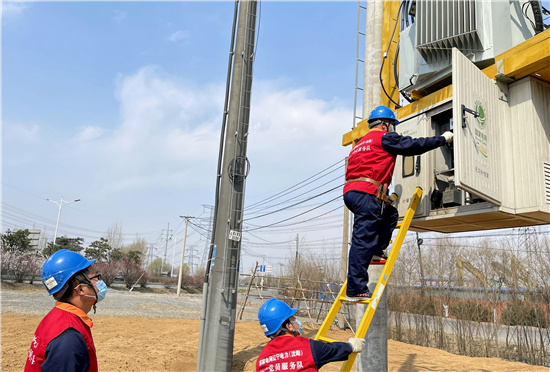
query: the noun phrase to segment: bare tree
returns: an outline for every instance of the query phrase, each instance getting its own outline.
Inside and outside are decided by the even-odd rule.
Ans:
[[[138,236],[136,236],[131,244],[122,247],[121,250],[123,253],[127,253],[131,251],[135,251],[139,252],[142,258],[146,256],[147,250],[147,242],[145,239],[141,238]]]
[[[105,234],[105,239],[108,241],[109,245],[115,249],[121,249],[123,246],[124,241],[123,236],[122,229],[122,225],[117,222],[115,222],[112,226],[108,228]]]

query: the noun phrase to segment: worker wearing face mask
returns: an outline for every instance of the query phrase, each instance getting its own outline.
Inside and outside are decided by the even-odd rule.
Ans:
[[[365,339],[351,338],[346,342],[327,343],[306,338],[300,336],[302,332],[301,322],[294,315],[298,309],[292,308],[282,301],[272,298],[261,306],[258,315],[260,324],[265,335],[271,339],[259,355],[256,365],[256,372],[287,371],[317,371],[324,365],[331,362],[347,360],[348,356],[353,352],[361,352],[365,342]]]
[[[64,249],[56,252],[46,260],[42,267],[41,274],[42,281],[48,292],[57,301],[54,308],[44,317],[34,334],[26,362],[25,371],[58,372],[94,372],[98,371],[96,352],[91,332],[93,324],[87,313],[93,308],[95,313],[96,303],[104,299],[107,288],[100,275],[92,265],[95,260],[88,260],[78,253]]]

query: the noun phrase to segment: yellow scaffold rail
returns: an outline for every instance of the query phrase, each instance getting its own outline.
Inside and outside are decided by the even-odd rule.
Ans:
[[[401,247],[423,192],[421,188],[417,187],[411,200],[407,211],[401,223],[396,226],[399,230],[394,241],[383,270],[373,293],[372,299],[352,303],[364,304],[368,305],[367,309],[359,326],[354,337],[359,338],[364,338],[366,334],[380,299],[385,289]],[[332,305],[327,315],[314,339],[327,342],[336,342],[339,340],[329,339],[326,335],[338,312],[344,302],[350,302],[345,300],[347,285],[347,279],[343,285],[335,301]],[[354,363],[357,353],[352,353],[342,367],[341,371],[346,372],[350,371]]]

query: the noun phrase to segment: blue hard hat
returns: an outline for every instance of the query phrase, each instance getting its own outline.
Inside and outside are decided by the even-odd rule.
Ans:
[[[264,303],[260,308],[258,314],[259,321],[263,331],[266,336],[271,335],[278,331],[282,324],[289,318],[295,314],[297,310],[296,308],[292,308],[283,301],[272,298]]]
[[[399,123],[391,109],[385,106],[378,106],[371,112],[369,116],[368,121],[369,124],[374,123],[380,120],[388,120],[392,121],[394,125],[398,125]],[[368,126],[371,127],[371,125]]]
[[[41,270],[41,277],[42,281],[50,296],[60,291],[72,276],[79,271],[88,267],[97,260],[88,260],[83,256],[76,252],[63,249],[51,255],[44,263]]]

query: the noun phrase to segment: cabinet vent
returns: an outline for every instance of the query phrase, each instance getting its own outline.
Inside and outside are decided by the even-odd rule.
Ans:
[[[476,12],[476,0],[424,0],[417,2],[417,16],[416,23],[418,39],[416,48],[420,53],[427,63],[443,60],[451,58],[451,51],[453,47],[457,48],[465,54],[471,53],[473,51],[483,51],[483,47],[481,43],[478,24],[479,20],[479,16]]]

